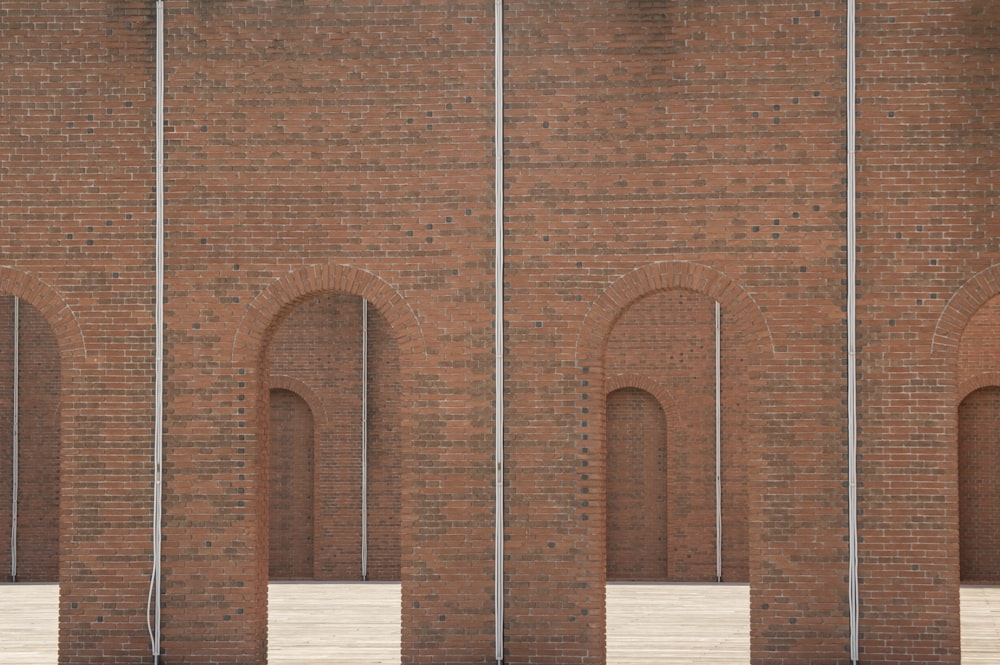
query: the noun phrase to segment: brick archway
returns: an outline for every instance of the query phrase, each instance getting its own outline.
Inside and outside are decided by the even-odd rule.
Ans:
[[[80,473],[62,452],[76,448],[75,411],[75,380],[84,375],[87,356],[84,339],[73,310],[54,289],[31,275],[6,266],[0,266],[0,292],[21,302],[18,327],[22,330],[19,357],[31,360],[31,371],[25,372],[23,363],[19,381],[20,451],[19,475],[21,486],[18,503],[20,515],[18,534],[17,581],[48,582],[66,578],[67,557],[61,556],[60,545],[67,530],[71,530],[73,492],[62,492]],[[10,579],[12,558],[9,546],[3,546],[1,557],[0,579]],[[13,510],[8,503],[0,512],[4,525],[4,542],[8,543]],[[11,452],[2,453],[6,460],[3,484],[9,492]],[[4,383],[11,387],[9,371],[13,369],[13,359],[5,353],[7,360]],[[12,303],[4,302],[5,316],[12,314]],[[58,471],[53,474],[52,465],[57,459]]]
[[[949,354],[953,372],[963,333],[968,323],[980,308],[990,300],[1000,294],[1000,265],[994,265],[982,271],[971,278],[952,295],[938,319],[932,341],[932,352],[937,355]]]
[[[62,362],[70,368],[86,360],[87,353],[84,339],[74,312],[55,290],[40,280],[20,271],[4,266],[0,266],[0,294],[15,296],[36,308],[49,324],[57,340]],[[63,369],[63,379],[67,378],[67,370]]]
[[[729,318],[740,326],[747,339],[759,340],[769,356],[774,354],[770,330],[753,297],[728,276],[704,265],[679,260],[649,264],[624,275],[611,284],[591,306],[582,325],[576,348],[577,365],[582,368],[595,368],[599,365],[607,339],[615,323],[628,306],[645,296],[665,290],[686,290],[709,297],[719,302]]]
[[[680,421],[673,399],[666,388],[653,379],[632,373],[612,375],[608,378],[605,406],[607,428],[605,497],[607,514],[605,552],[607,578],[611,581],[670,581],[668,565],[671,485],[668,470],[671,433],[677,431]]]
[[[663,411],[667,422],[668,428],[673,426],[678,422],[679,416],[675,401],[668,389],[650,378],[634,373],[626,373],[608,376],[606,381],[605,392],[606,397],[616,390],[627,388],[635,388],[645,391],[655,398]]]
[[[997,542],[993,534],[1000,515],[995,479],[987,471],[996,464],[995,446],[989,434],[995,430],[995,388],[1000,385],[1000,368],[992,350],[1000,339],[1000,333],[996,333],[997,301],[1000,296],[1000,265],[993,265],[973,276],[953,294],[939,317],[932,342],[932,352],[941,360],[944,370],[943,386],[950,394],[954,409],[950,411],[947,443],[957,458],[955,506],[959,515],[958,552],[961,582],[995,583],[998,574],[994,558]],[[991,399],[994,407],[988,409]]]
[[[22,325],[20,355],[31,362],[33,369],[27,374],[21,371],[21,453],[19,475],[21,480],[17,581],[51,582],[64,578],[67,557],[59,556],[64,531],[71,528],[69,503],[58,500],[62,491],[79,472],[71,466],[66,451],[72,450],[76,442],[74,400],[74,378],[79,376],[86,361],[86,346],[75,315],[70,307],[56,291],[33,276],[11,268],[0,266],[0,294],[16,298],[32,311],[22,306],[19,319]],[[0,558],[4,563],[3,579],[10,579],[11,561],[10,548],[5,546]],[[2,512],[6,535],[10,533],[12,511],[9,505]],[[55,391],[46,386],[53,378],[58,382]],[[59,461],[54,474],[51,469],[53,461]],[[10,462],[9,450],[2,455]]]
[[[298,305],[316,296],[336,293],[356,296],[367,301],[387,322],[398,347],[400,372],[402,426],[401,441],[412,441],[414,437],[406,431],[420,421],[417,407],[409,396],[415,395],[416,374],[425,356],[422,331],[415,315],[398,291],[380,277],[368,271],[333,263],[308,266],[286,274],[262,290],[247,306],[233,337],[233,367],[244,384],[250,402],[245,409],[247,431],[244,438],[254,469],[248,469],[248,475],[261,478],[259,471],[268,468],[267,432],[269,415],[267,394],[271,387],[267,366],[268,345],[282,323]],[[267,500],[255,502],[254,537],[257,544],[254,569],[248,573],[255,580],[267,580],[267,528]],[[405,444],[401,451],[400,489],[404,506],[417,472],[409,459],[414,453]],[[267,595],[255,588],[252,606],[247,612],[258,625],[267,626]],[[260,630],[254,633],[255,649],[263,658],[267,654],[266,631]],[[400,532],[402,552],[413,552],[415,548],[406,546],[414,527],[405,523]],[[254,486],[254,494],[263,498],[268,491],[265,478]],[[404,574],[402,581],[403,596],[407,595],[411,582]],[[409,615],[403,613],[402,632],[407,634]],[[409,563],[404,554],[403,564]]]
[[[616,324],[629,308],[647,296],[667,292],[688,292],[709,298],[719,303],[731,332],[739,338],[748,351],[745,370],[750,388],[751,399],[763,399],[764,371],[775,355],[771,333],[765,318],[751,294],[730,277],[708,266],[688,261],[663,261],[642,266],[619,277],[593,302],[582,323],[575,350],[579,411],[584,414],[577,429],[578,444],[589,465],[601,464],[605,455],[606,417],[603,399],[610,387],[620,385],[622,377],[607,375],[605,352]],[[750,407],[746,419],[746,472],[749,485],[749,508],[751,520],[761,518],[762,500],[757,493],[763,475],[761,453],[763,447],[765,410]],[[603,547],[606,539],[606,507],[603,503],[606,479],[602,467],[600,472],[586,475],[592,486],[581,486],[579,499],[590,508],[588,529],[594,558],[602,562],[606,553],[596,550]],[[758,559],[761,549],[756,542],[761,536],[755,529],[749,529],[750,578],[762,564]],[[604,581],[604,571],[595,570],[593,577]],[[602,603],[598,608],[603,617],[605,610]]]
[[[958,383],[955,402],[956,406],[960,405],[970,394],[982,388],[995,387],[1000,387],[1000,372],[993,371],[979,373],[974,376],[965,378]]]
[[[270,377],[270,387],[272,390],[277,389],[282,389],[297,394],[308,406],[312,413],[317,422],[325,422],[328,420],[326,412],[321,401],[312,388],[306,383],[294,377],[272,374]]]
[[[249,357],[258,358],[263,352],[267,341],[286,315],[296,305],[309,297],[326,292],[336,292],[359,296],[372,304],[387,321],[392,329],[400,346],[401,358],[423,353],[423,334],[416,317],[403,298],[393,287],[373,273],[339,264],[325,264],[305,267],[287,274],[266,288],[248,305],[234,338],[233,349],[233,364],[240,366],[239,360]]]

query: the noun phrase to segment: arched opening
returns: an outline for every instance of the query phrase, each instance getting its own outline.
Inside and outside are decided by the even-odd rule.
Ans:
[[[993,267],[978,274],[953,296],[941,317],[935,335],[935,350],[948,353],[955,369],[954,435],[957,460],[958,560],[956,567],[960,584],[961,647],[963,663],[993,663],[1000,644],[1000,634],[992,609],[1000,600],[1000,562],[997,531],[1000,526],[1000,492],[997,480],[1000,469],[1000,440],[997,435],[1000,416],[1000,295],[996,294],[996,281],[1000,268]]]
[[[0,593],[2,604],[28,614],[31,619],[15,637],[20,643],[29,645],[33,652],[55,658],[58,620],[60,455],[61,451],[60,427],[61,371],[60,354],[55,334],[42,313],[28,302],[14,296],[0,296],[0,498],[0,564],[4,581],[11,584]],[[10,653],[13,646],[0,641],[0,653]],[[32,583],[30,587],[16,588],[19,583]]]
[[[668,521],[667,498],[667,437],[666,420],[662,409],[652,394],[638,388],[623,388],[611,392],[607,398],[607,488],[606,493],[607,581],[667,581]]]
[[[959,507],[960,535],[960,576],[963,583],[999,585],[1000,581],[1000,386],[989,386],[974,391],[963,400],[958,409]]]
[[[269,651],[271,663],[295,662],[302,658],[321,658],[326,662],[352,662],[358,658],[398,662],[400,650],[400,530],[399,351],[387,319],[361,297],[342,293],[321,293],[299,302],[282,320],[271,339],[266,352],[269,381],[269,580]],[[376,627],[365,620],[372,615],[397,617]],[[322,626],[317,621],[317,606],[322,606]],[[337,582],[334,587],[316,582]]]
[[[634,640],[664,639],[663,647],[680,648],[693,662],[721,654],[731,662],[749,661],[749,515],[747,497],[746,404],[749,396],[741,331],[725,324],[725,314],[712,297],[681,289],[668,289],[642,296],[625,309],[612,326],[605,349],[606,394],[606,527],[608,663],[617,663]],[[693,612],[712,625],[715,635],[709,646],[692,629],[687,619]],[[698,587],[670,585],[677,582],[696,583]]]
[[[4,543],[0,557],[7,581],[28,582],[58,582],[59,560],[60,361],[57,341],[49,324],[35,307],[12,296],[5,296],[0,299],[0,444],[0,496],[6,497],[0,510],[0,542]]]
[[[270,392],[270,420],[271,444],[269,488],[269,580],[301,580],[313,578],[314,447],[313,443],[314,429],[312,412],[304,399],[293,391],[272,388]]]

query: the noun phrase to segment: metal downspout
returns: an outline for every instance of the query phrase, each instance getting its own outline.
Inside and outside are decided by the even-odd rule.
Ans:
[[[504,278],[503,198],[504,194],[503,125],[504,112],[503,77],[503,0],[494,0],[495,27],[494,36],[495,66],[494,81],[495,93],[495,322],[495,531],[495,658],[497,663],[503,664],[504,582],[504,414],[504,364],[503,360],[504,342]]]
[[[849,571],[848,590],[850,625],[850,655],[852,664],[859,663],[859,582],[858,559],[857,492],[857,423],[856,316],[856,164],[856,49],[855,0],[847,0],[847,71],[846,75],[847,117],[847,272],[848,380],[849,510]]]
[[[13,367],[12,414],[12,504],[11,545],[11,582],[17,582],[17,542],[18,520],[19,480],[19,299],[16,295],[13,299]]]
[[[164,15],[163,0],[156,0],[156,111],[155,130],[156,207],[155,292],[155,368],[154,431],[154,473],[152,535],[153,561],[149,595],[147,602],[147,627],[149,631],[154,665],[160,663],[161,639],[161,549],[162,537],[163,385],[163,353],[164,319],[163,313],[164,289],[164,188],[163,180],[164,110]]]
[[[715,443],[715,479],[716,501],[716,563],[717,581],[721,583],[723,578],[722,561],[723,528],[722,521],[722,485],[721,466],[722,444],[721,436],[722,432],[721,377],[721,304],[716,300],[715,305]]]
[[[363,581],[368,581],[368,502],[367,498],[368,488],[368,347],[368,303],[367,299],[362,298],[362,350],[361,389],[362,393],[361,438],[361,522],[361,577]]]

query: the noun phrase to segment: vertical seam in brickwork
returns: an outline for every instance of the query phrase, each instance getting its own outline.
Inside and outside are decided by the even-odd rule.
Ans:
[[[368,305],[367,299],[362,298],[362,311],[361,350],[362,354],[361,371],[361,503],[361,579],[366,582],[368,578],[368,499],[367,495],[368,483],[368,420],[367,416],[368,402]]]

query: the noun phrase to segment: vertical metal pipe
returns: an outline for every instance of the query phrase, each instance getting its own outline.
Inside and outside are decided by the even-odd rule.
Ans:
[[[19,483],[19,297],[13,296],[13,368],[12,415],[12,504],[11,549],[11,582],[17,582],[17,545],[18,523]]]
[[[163,0],[156,0],[156,29],[155,174],[156,178],[155,195],[156,216],[155,249],[155,353],[154,444],[154,473],[152,534],[153,562],[149,597],[147,603],[147,625],[150,635],[154,665],[159,662],[161,631],[161,556],[162,530],[163,390],[163,348],[164,326],[163,306],[164,294],[164,188],[163,179],[164,125],[164,13]]]
[[[722,485],[721,466],[722,444],[721,367],[721,304],[716,300],[715,305],[715,480],[716,502],[716,559],[717,581],[721,582],[723,577],[722,560],[723,526],[722,521]]]
[[[503,126],[504,112],[503,31],[503,0],[494,0],[495,26],[494,36],[495,66],[494,80],[495,92],[495,355],[495,657],[497,663],[503,663],[504,583],[504,364],[504,269],[503,205],[504,189],[504,135]]]
[[[856,248],[856,29],[856,0],[847,0],[847,72],[846,76],[847,118],[846,136],[847,168],[847,272],[848,381],[849,507],[849,556],[848,587],[850,626],[850,651],[852,664],[859,661],[859,582],[858,559],[857,492],[857,386],[856,363],[856,271],[857,267]]]
[[[362,580],[368,580],[368,431],[368,301],[362,298],[362,352],[361,385],[362,396],[361,419],[361,523],[361,570]]]

